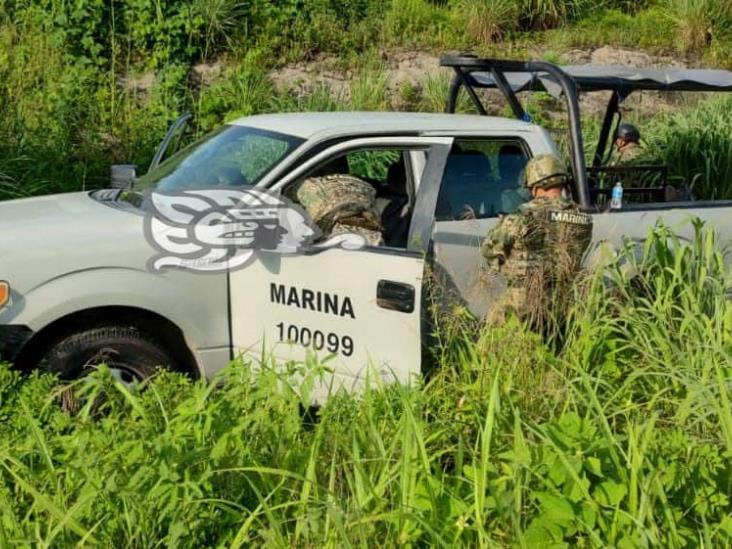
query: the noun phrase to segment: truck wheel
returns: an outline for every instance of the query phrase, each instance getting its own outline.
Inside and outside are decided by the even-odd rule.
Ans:
[[[132,384],[152,376],[158,366],[175,369],[177,365],[171,354],[158,344],[147,334],[133,327],[115,326],[103,326],[68,335],[52,344],[39,361],[38,368],[56,374],[63,380],[74,380],[85,376],[98,364],[106,364],[117,379],[125,384]]]

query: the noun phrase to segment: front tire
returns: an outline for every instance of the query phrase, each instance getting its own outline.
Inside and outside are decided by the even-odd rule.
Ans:
[[[178,365],[170,352],[160,345],[148,334],[134,327],[115,325],[109,325],[89,329],[65,336],[53,343],[43,354],[38,364],[38,369],[57,374],[61,379],[69,381],[85,377],[99,364],[106,364],[117,379],[123,383],[128,384],[142,381],[153,375],[158,367],[178,369]]]

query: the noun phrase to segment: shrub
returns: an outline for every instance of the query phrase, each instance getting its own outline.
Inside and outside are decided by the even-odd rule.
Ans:
[[[200,0],[194,4],[194,12],[205,22],[203,28],[203,49],[202,58],[207,59],[224,47],[231,49],[233,45],[233,39],[236,32],[242,27],[246,28],[247,16],[247,4],[239,0]]]
[[[507,32],[517,28],[519,7],[515,0],[462,0],[458,3],[460,20],[464,22],[466,31],[472,38],[485,42],[492,42],[500,40],[505,36]]]
[[[587,14],[597,11],[606,3],[602,0],[520,0],[520,8],[522,27],[528,30],[540,30],[554,28],[562,24],[578,19]]]
[[[667,15],[675,24],[678,38],[677,47],[682,53],[699,53],[712,44],[713,40],[723,34],[728,33],[729,26],[732,21],[732,8],[727,0],[667,0]]]
[[[432,43],[451,42],[454,31],[451,25],[450,12],[446,9],[423,0],[391,0],[385,10],[383,22],[383,38],[386,43],[405,46],[416,45],[423,41],[428,41]]]
[[[308,386],[324,371],[315,361],[276,370],[263,363],[255,380],[251,364],[233,363],[212,385],[175,374],[161,373],[142,391],[122,385],[104,368],[73,386],[83,405],[73,417],[56,405],[63,387],[49,375],[22,376],[0,366],[0,533],[8,545],[103,546],[195,545],[280,547],[361,545],[480,546],[728,546],[732,541],[730,482],[732,478],[732,362],[732,308],[722,293],[731,280],[712,234],[697,223],[683,240],[663,226],[653,228],[642,250],[624,249],[584,285],[569,319],[567,345],[557,353],[518,322],[490,330],[458,319],[440,335],[439,367],[426,382],[368,388],[361,398],[339,393],[317,412],[306,414]]]

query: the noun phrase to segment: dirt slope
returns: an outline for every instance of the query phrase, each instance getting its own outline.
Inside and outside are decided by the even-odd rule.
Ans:
[[[297,63],[272,70],[269,75],[277,88],[299,94],[306,94],[319,86],[327,87],[335,98],[349,99],[350,93],[350,83],[354,77],[354,71],[338,69],[335,58],[324,56],[314,61]],[[439,67],[439,54],[414,51],[393,51],[382,53],[382,69],[386,77],[390,102],[394,108],[404,108],[401,90],[408,85],[417,90],[421,89],[429,78],[440,78],[448,80],[450,72]],[[594,49],[576,49],[565,52],[560,62],[568,64],[622,65],[641,68],[656,67],[685,67],[684,63],[672,57],[652,55],[644,52],[614,47],[603,47]],[[645,92],[630,97],[624,105],[624,110],[645,115],[673,108],[680,99],[668,94]],[[599,114],[604,112],[608,94],[595,93],[583,95],[582,106],[584,113]],[[504,104],[501,97],[493,92],[485,96],[491,113],[501,113]],[[542,58],[543,52],[537,51],[534,58]],[[560,105],[545,105],[555,111]]]

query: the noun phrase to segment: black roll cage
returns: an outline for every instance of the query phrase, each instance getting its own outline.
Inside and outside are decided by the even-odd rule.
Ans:
[[[494,88],[499,90],[506,99],[516,118],[527,121],[531,120],[517,97],[517,91],[548,91],[547,84],[551,84],[553,96],[562,95],[566,102],[569,119],[571,166],[576,198],[582,208],[588,209],[592,207],[588,172],[594,174],[604,171],[609,172],[618,170],[603,165],[613,130],[613,124],[618,125],[623,118],[619,106],[633,91],[645,90],[666,91],[711,91],[732,92],[732,73],[727,71],[698,69],[642,69],[612,66],[605,67],[586,65],[561,68],[552,63],[540,61],[524,61],[481,59],[469,54],[446,55],[441,58],[441,66],[453,68],[455,75],[449,87],[447,112],[454,114],[460,89],[464,87],[480,115],[488,114],[476,92],[475,88]],[[592,161],[592,169],[588,170],[585,162],[579,103],[579,91],[612,91],[607,105],[596,149]],[[508,81],[513,79],[513,87]],[[637,165],[636,170],[644,168]],[[654,166],[645,166],[651,170]]]
[[[505,73],[546,73],[553,77],[562,90],[567,106],[569,120],[572,173],[578,204],[585,209],[591,209],[591,205],[584,152],[580,115],[578,89],[573,78],[555,64],[541,61],[519,61],[488,59],[481,59],[472,56],[458,55],[446,55],[441,58],[441,66],[454,68],[455,74],[448,91],[447,113],[455,113],[459,91],[464,87],[480,115],[488,115],[475,90],[476,84],[471,75],[475,72],[488,72],[493,76],[497,87],[507,100],[516,118],[528,121],[528,117],[516,94],[506,80]],[[614,114],[608,118],[606,113],[606,122],[608,122],[608,135]]]

